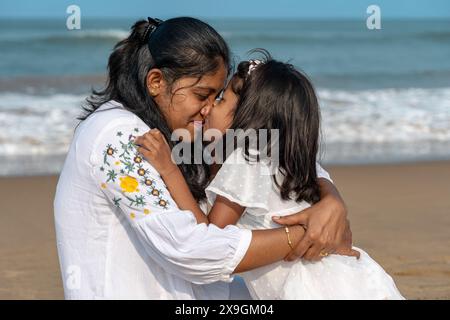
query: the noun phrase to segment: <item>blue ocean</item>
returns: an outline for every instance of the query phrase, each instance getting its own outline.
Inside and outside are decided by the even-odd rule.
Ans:
[[[229,44],[236,65],[241,60],[249,58],[248,51],[254,48],[266,48],[276,59],[290,62],[307,73],[315,84],[319,95],[322,114],[321,158],[323,162],[330,164],[384,163],[450,159],[450,21],[428,20],[413,20],[383,21],[381,30],[367,30],[365,20],[338,21],[286,20],[228,20],[206,20],[222,34]],[[0,175],[23,175],[56,173],[60,170],[80,113],[82,104],[92,87],[100,89],[105,79],[107,59],[115,43],[127,36],[134,19],[82,19],[81,30],[67,30],[65,20],[0,20],[0,156],[2,163]]]

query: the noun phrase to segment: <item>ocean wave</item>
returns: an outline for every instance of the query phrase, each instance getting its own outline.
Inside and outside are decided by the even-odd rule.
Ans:
[[[106,30],[81,30],[73,33],[73,36],[77,38],[95,38],[93,39],[103,38],[119,40],[126,38],[129,34],[129,31],[120,29],[108,29]]]
[[[450,141],[450,88],[415,89],[389,89],[354,91],[334,90],[319,90],[319,95],[322,108],[322,116],[323,122],[322,127],[325,143],[380,143],[397,142],[412,143],[422,141]]]
[[[450,39],[450,31],[444,31],[408,32],[400,34],[391,31],[387,32],[372,33],[358,32],[342,32],[337,31],[333,32],[298,31],[292,30],[276,30],[276,32],[251,32],[241,31],[237,32],[225,31],[220,32],[225,39],[230,41],[241,42],[251,41],[277,43],[298,42],[302,42],[310,44],[315,43],[319,44],[323,43],[328,44],[334,43],[343,45],[345,43],[349,44],[354,43],[360,45],[366,43],[382,43],[382,44],[398,42],[419,41],[431,41],[442,42]]]
[[[99,29],[97,30],[66,30],[62,32],[43,34],[27,35],[19,37],[6,36],[0,37],[0,42],[7,44],[10,43],[28,43],[32,42],[47,43],[63,43],[77,41],[118,41],[124,39],[129,35],[129,31],[121,29]]]
[[[0,132],[0,153],[2,156],[33,155],[57,155],[64,154],[67,150],[71,140],[74,129],[78,121],[75,119],[81,114],[81,105],[85,99],[85,95],[59,94],[48,96],[40,96],[27,94],[11,93],[0,93],[0,127],[3,129]]]
[[[450,31],[446,31],[442,30],[443,31],[436,31],[422,32],[417,34],[417,37],[427,40],[444,41],[449,41],[450,39]]]
[[[435,88],[433,89],[389,89],[354,91],[349,90],[319,89],[318,92],[322,115],[322,137],[324,145],[362,145],[369,146],[386,144],[409,145],[416,143],[450,143],[450,88]],[[87,96],[71,94],[40,95],[16,93],[0,93],[0,155],[5,156],[32,155],[61,155],[67,151],[75,128],[78,122],[77,117],[82,113],[81,106]]]

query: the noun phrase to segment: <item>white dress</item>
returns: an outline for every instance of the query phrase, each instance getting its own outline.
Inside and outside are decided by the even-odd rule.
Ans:
[[[354,247],[362,254],[359,260],[353,257],[335,255],[331,255],[318,262],[308,262],[301,259],[294,262],[279,262],[240,274],[243,278],[253,299],[404,299],[396,287],[392,278],[364,251]],[[213,204],[218,194],[246,208],[237,225],[242,228],[253,229],[268,229],[281,227],[270,219],[274,215],[286,215],[298,212],[310,206],[306,201],[298,203],[292,200],[285,201],[281,199],[278,189],[269,174],[269,166],[260,162],[247,163],[244,159],[242,149],[237,148],[226,160],[206,191],[209,203]]]

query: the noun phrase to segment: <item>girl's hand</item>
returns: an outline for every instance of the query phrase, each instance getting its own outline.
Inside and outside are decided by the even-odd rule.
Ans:
[[[171,150],[165,138],[158,129],[152,129],[141,136],[136,138],[134,142],[138,148],[137,147],[138,152],[142,154],[147,161],[156,169],[163,178],[174,171],[178,169],[178,167],[172,159],[171,154]]]

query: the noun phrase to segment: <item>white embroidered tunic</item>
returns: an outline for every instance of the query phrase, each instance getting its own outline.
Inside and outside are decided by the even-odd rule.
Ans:
[[[132,141],[134,137],[147,132],[150,128],[134,114],[125,110],[118,102],[110,101],[102,106],[77,128],[58,183],[54,206],[57,244],[66,299],[229,299],[229,288],[227,282],[232,281],[232,273],[245,254],[251,241],[251,231],[232,226],[220,229],[213,225],[198,224],[191,211],[180,211],[171,197],[157,171],[137,153]]]

